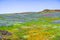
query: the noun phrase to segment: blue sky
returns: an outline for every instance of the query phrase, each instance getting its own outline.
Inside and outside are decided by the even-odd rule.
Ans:
[[[23,12],[33,12],[40,11],[44,9],[60,9],[60,0],[0,0],[0,13],[10,13]]]

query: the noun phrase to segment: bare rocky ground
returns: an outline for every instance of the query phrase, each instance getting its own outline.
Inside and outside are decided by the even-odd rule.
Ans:
[[[9,32],[4,30],[0,30],[0,40],[10,40],[10,39],[6,37],[8,37],[12,35],[13,34]]]

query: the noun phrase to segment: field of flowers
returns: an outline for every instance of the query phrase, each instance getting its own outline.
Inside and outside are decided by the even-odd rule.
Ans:
[[[9,15],[9,16],[4,16],[4,17],[7,17],[4,19],[3,20],[0,20],[1,22],[0,23],[4,23],[5,22],[8,21],[8,23],[7,24],[9,24],[9,23],[14,25],[4,26],[6,23],[3,26],[0,26],[0,40],[60,40],[60,13],[50,13],[48,14],[48,13],[44,14],[44,13],[40,14],[39,13],[38,14],[34,14],[34,13],[33,14],[25,15],[23,17],[22,15],[19,15],[20,17],[18,18],[18,16],[14,15],[14,16]],[[22,21],[23,23],[18,23],[19,21]],[[18,18],[18,20],[15,19]],[[14,21],[13,18],[14,18]],[[6,20],[6,21],[3,21]],[[15,17],[17,17],[15,18]],[[10,18],[12,18],[10,19]],[[23,20],[23,19],[25,19]],[[24,20],[26,20],[24,21]],[[18,21],[16,22],[16,21]],[[11,16],[11,17],[10,16]],[[22,16],[22,17],[21,16]],[[20,17],[21,17],[21,18]],[[1,19],[1,18],[0,18]],[[9,19],[8,19],[9,18]],[[21,20],[22,19],[22,20]],[[12,21],[11,21],[12,20]],[[25,22],[26,21],[26,22]],[[10,23],[11,22],[11,23]],[[1,24],[0,25],[1,25]]]
[[[9,40],[60,40],[60,25],[58,24],[49,23],[49,21],[45,22],[39,20],[37,21],[32,21],[19,24],[17,22],[16,24],[9,26],[4,27],[6,26],[4,26],[0,27],[0,30],[4,30],[10,32],[11,34],[12,35],[7,34],[9,35],[3,35],[2,38],[4,40],[4,39]]]

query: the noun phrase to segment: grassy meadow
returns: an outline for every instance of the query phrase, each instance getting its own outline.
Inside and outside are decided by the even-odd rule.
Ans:
[[[0,36],[1,36],[0,39],[2,39],[2,40],[60,40],[60,23],[59,23],[60,21],[59,21],[60,20],[60,15],[59,16],[60,12],[57,12],[57,13],[54,12],[54,13],[36,13],[35,15],[33,12],[32,14],[29,14],[25,16],[26,15],[22,16],[22,18],[19,17],[19,16],[16,16],[16,18],[14,18],[15,20],[17,17],[18,19],[24,19],[24,20],[27,20],[27,21],[23,22],[23,23],[21,23],[14,21],[14,20],[12,21],[13,25],[5,26],[5,25],[0,26],[0,30],[7,31],[11,33],[11,35],[8,34],[8,35],[4,35],[0,33]],[[5,16],[3,15],[4,17],[1,17],[0,20],[5,20],[9,18],[6,18],[4,19],[5,16],[8,17],[12,15],[6,16],[6,15]],[[6,23],[9,24],[10,23],[8,20],[9,23]],[[13,16],[12,19],[13,19]],[[28,21],[28,20],[30,20]],[[15,17],[15,16],[14,16]],[[24,17],[25,17],[25,18]],[[5,21],[4,21],[5,22]],[[13,21],[14,21],[14,22]],[[2,38],[1,38],[2,37]]]

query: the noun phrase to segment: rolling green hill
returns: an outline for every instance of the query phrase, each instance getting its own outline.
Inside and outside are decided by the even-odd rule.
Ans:
[[[42,21],[46,20],[44,19],[50,20],[50,19],[54,21],[50,21],[53,23],[56,22],[56,23],[60,23],[58,22],[60,19],[60,12],[50,11],[52,10],[49,11],[45,10],[41,12],[31,12],[19,13],[7,14],[0,14],[0,26],[7,26],[17,23],[21,23],[28,22],[32,20],[37,21],[42,18],[43,20]]]
[[[50,10],[46,9],[46,10],[39,12],[29,12],[19,13],[5,14],[0,14],[0,39],[3,40],[60,40],[60,10]]]

